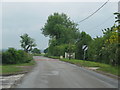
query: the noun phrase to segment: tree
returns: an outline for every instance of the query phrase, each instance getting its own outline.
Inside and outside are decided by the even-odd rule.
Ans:
[[[74,33],[79,29],[75,27],[78,25],[73,22],[69,20],[71,19],[66,15],[67,14],[61,13],[63,14],[55,13],[54,14],[49,16],[47,22],[48,23],[45,23],[44,27],[41,29],[43,34],[46,36],[49,36],[53,38],[53,37],[57,39],[60,39],[62,37],[67,37],[63,35],[66,35],[66,31],[68,35],[68,30],[70,32],[74,32]]]
[[[44,53],[48,53],[48,48],[46,48],[45,50],[44,48]]]
[[[34,48],[32,51],[32,53],[40,54],[41,52],[38,48]]]
[[[108,59],[109,57],[109,63],[113,65],[115,65],[120,64],[119,60],[118,59],[119,54],[120,50],[119,52],[120,46],[120,41],[119,43],[120,38],[118,30],[119,30],[119,26],[115,26],[115,24],[110,30],[111,32],[104,35],[105,37],[107,34],[108,38],[106,38],[105,43],[105,49],[110,52],[107,53],[109,54]]]
[[[59,54],[55,53],[55,50],[59,50],[59,48],[63,48],[62,49],[64,48],[60,45],[69,44],[70,46],[75,44],[77,37],[77,36],[79,32],[77,26],[77,24],[70,20],[70,19],[67,15],[62,13],[63,14],[55,13],[54,14],[49,16],[47,22],[48,23],[45,23],[44,27],[41,29],[43,34],[46,36],[49,36],[50,37],[48,50],[48,54],[53,55],[57,55]],[[64,51],[66,50],[61,50]]]
[[[20,36],[22,40],[20,40],[21,44],[21,46],[24,50],[24,51],[28,53],[29,52],[33,49],[31,48],[36,46],[36,43],[33,41],[36,41],[27,35],[29,34],[25,34],[21,36]]]
[[[44,27],[41,29],[43,34],[46,36],[49,36],[51,38],[56,39],[58,44],[69,43],[71,40],[72,42],[74,38],[75,40],[76,35],[78,32],[77,24],[76,24],[72,21],[70,19],[67,15],[62,13],[63,14],[55,13],[54,14],[49,16],[47,22],[48,23],[45,23]]]
[[[92,39],[90,35],[85,33],[86,32],[82,32],[78,34],[80,35],[79,36],[76,42],[76,58],[79,59],[83,59],[84,52],[82,48],[84,46],[82,45],[87,45],[88,46]]]
[[[101,51],[104,46],[104,39],[101,35],[101,37],[97,37],[95,38],[89,43],[88,48],[88,58],[89,56],[88,60],[90,60],[98,62],[102,62],[102,58],[103,60],[102,56],[103,52]],[[105,55],[105,54],[104,53],[104,55]],[[106,60],[107,60],[107,59],[106,58]]]
[[[117,61],[118,65],[120,65],[120,59],[119,61],[120,55],[119,56],[120,50],[120,12],[114,13],[114,14],[118,16],[114,18],[118,19],[114,22],[118,22],[118,27],[117,25],[116,31],[118,32],[117,36],[118,34],[118,43],[117,48],[118,46],[117,53],[117,59],[118,63]]]

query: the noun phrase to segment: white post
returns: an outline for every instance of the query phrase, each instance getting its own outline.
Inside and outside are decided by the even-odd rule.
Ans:
[[[73,53],[73,57],[75,60],[75,53]]]
[[[66,51],[65,53],[65,59],[66,57]]]

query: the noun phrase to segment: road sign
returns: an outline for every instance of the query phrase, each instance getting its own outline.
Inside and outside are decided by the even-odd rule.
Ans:
[[[87,45],[83,45],[82,49],[85,51],[89,48],[88,47]]]
[[[83,59],[85,60],[85,55],[86,51],[88,48],[88,46],[87,45],[83,45],[82,49],[84,50],[84,55]]]

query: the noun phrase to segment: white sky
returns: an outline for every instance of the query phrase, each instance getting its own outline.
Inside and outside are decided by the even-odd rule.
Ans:
[[[3,2],[83,2],[83,0],[0,0]],[[84,2],[105,2],[105,0],[84,0]],[[120,0],[109,0],[111,2],[118,2]],[[106,1],[107,1],[107,0],[106,0]]]
[[[9,2],[8,4],[8,0],[2,0],[2,7],[1,6],[0,8],[2,12],[0,12],[0,17],[2,17],[0,24],[1,26],[0,27],[2,31],[2,48],[5,49],[9,47],[14,47],[18,49],[20,49],[20,38],[19,36],[25,33],[28,33],[30,36],[31,37],[35,39],[37,44],[37,47],[41,49],[44,49],[48,47],[48,42],[49,38],[41,34],[41,30],[40,30],[44,25],[46,21],[48,16],[54,12],[63,13],[67,14],[73,21],[78,22],[88,16],[100,7],[104,2],[93,2],[95,0],[92,0],[92,2],[88,2],[87,1],[89,0],[85,0],[86,2],[71,2],[66,0],[68,2],[54,2],[54,0],[50,1],[52,2],[39,2],[36,0],[28,0],[32,2],[24,2],[27,0],[19,0],[17,3],[17,0],[9,0]],[[91,35],[92,37],[101,36],[102,34],[102,29],[110,27],[114,24],[114,17],[113,13],[117,11],[118,11],[118,9],[117,2],[109,2],[99,11],[90,18],[87,20],[79,24],[79,29],[80,31],[84,31]],[[99,1],[103,1],[104,0],[99,0]],[[119,0],[114,0],[117,1]],[[38,0],[40,1],[42,0]]]

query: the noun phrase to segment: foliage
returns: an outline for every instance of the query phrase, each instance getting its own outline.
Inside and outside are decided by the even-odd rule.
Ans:
[[[28,52],[32,50],[32,47],[35,47],[36,45],[34,41],[34,39],[32,39],[32,38],[27,35],[29,34],[25,34],[21,36],[20,36],[22,40],[20,40],[21,44],[21,47],[25,50],[23,51]]]
[[[96,37],[98,38],[94,38],[89,45],[88,52],[88,53],[89,60],[97,61],[98,62],[102,60],[101,57],[102,52],[101,52],[103,45],[104,40],[103,42],[104,39],[101,37]]]
[[[7,51],[3,52],[2,57],[2,63],[5,64],[12,64],[25,63],[29,62],[33,59],[31,55],[22,50],[17,50],[13,48],[9,48]]]
[[[56,56],[46,56],[53,59],[60,59],[60,57]]]
[[[56,55],[54,56],[60,56],[60,55],[64,56],[65,52],[70,53],[76,52],[75,51],[75,45],[69,44],[62,44],[55,47],[55,53]]]
[[[45,53],[44,56],[47,57],[49,56],[48,53]]]
[[[91,38],[91,36],[85,32],[79,32],[76,24],[72,21],[71,21],[69,17],[68,18],[66,14],[53,13],[55,14],[49,16],[47,22],[42,29],[42,31],[45,36],[49,36],[50,38],[49,42],[49,46],[47,50],[47,56],[58,56],[63,55],[63,57],[65,52],[71,53],[75,51],[76,59],[83,59],[84,54],[84,50],[81,48],[85,45],[89,46],[88,47],[88,49],[85,54],[85,60],[93,61],[98,62],[100,62],[108,64],[113,65],[113,66],[120,65],[120,60],[117,59],[120,57],[120,55],[118,55],[120,52],[120,26],[116,24],[109,28],[102,30],[103,32],[103,36],[98,37],[98,36],[95,38]],[[119,22],[120,17],[119,19],[120,14],[119,13],[115,13],[116,16],[117,14],[116,20],[117,18],[116,22],[120,23]]]
[[[2,55],[2,51],[0,51],[0,55]]]
[[[117,26],[113,26],[113,27],[102,30],[104,35],[101,37],[94,38],[90,44],[89,47],[88,51],[89,59],[94,61],[99,62],[105,63],[113,65],[118,65],[119,63],[118,57],[119,51],[119,45],[118,41],[120,40],[118,40],[120,37],[118,35],[117,29],[118,27]]]
[[[115,24],[116,25],[114,25],[110,28],[109,28],[102,30],[103,32],[103,36],[99,37],[93,39],[91,43],[89,45],[88,52],[89,60],[96,61],[96,62],[100,62],[110,64],[115,66],[120,65],[119,57],[120,49],[120,41],[119,43],[120,39],[120,35],[119,30],[120,30],[120,26]],[[116,22],[119,22],[119,20],[116,20]],[[116,16],[118,17],[120,16]],[[118,19],[120,18],[116,18]]]
[[[48,48],[46,48],[45,50],[44,48],[44,53],[48,53]]]
[[[48,54],[54,56],[64,55],[65,51],[73,52],[75,50],[73,50],[75,46],[74,45],[75,43],[79,32],[78,31],[77,24],[70,20],[70,18],[65,14],[54,13],[54,14],[49,16],[47,22],[48,23],[45,23],[44,27],[41,29],[43,34],[46,36],[49,36],[50,37],[48,50]],[[69,48],[66,48],[67,47]]]
[[[109,63],[113,65],[118,65],[119,64],[120,65],[118,58],[118,57],[120,46],[119,47],[120,43],[118,39],[120,38],[120,36],[117,34],[119,34],[118,31],[120,27],[116,26],[114,26],[111,28],[111,32],[106,36],[109,36],[109,38],[106,38],[105,42],[105,46],[104,51],[109,51],[108,54],[109,54],[108,59],[109,59]],[[106,35],[105,33],[104,37]]]
[[[84,52],[82,48],[83,47],[83,45],[87,45],[88,46],[92,39],[90,35],[85,33],[85,32],[82,32],[79,35],[78,39],[77,39],[77,42],[76,42],[76,59],[83,59]],[[88,56],[86,56],[86,60]],[[87,53],[87,52],[86,52]],[[87,55],[87,54],[86,55]]]
[[[70,19],[67,15],[62,13],[63,14],[55,13],[54,14],[49,16],[47,22],[48,23],[45,23],[44,27],[41,29],[42,31],[45,36],[50,36],[50,38],[54,38],[61,41],[63,43],[68,42],[69,38],[72,38],[72,40],[74,36],[75,38],[75,34],[73,33],[77,33],[78,29],[77,27],[76,29],[77,24],[73,23],[75,22],[70,21]]]
[[[35,54],[36,53],[37,54],[41,54],[41,52],[38,48],[34,48],[31,52]]]

